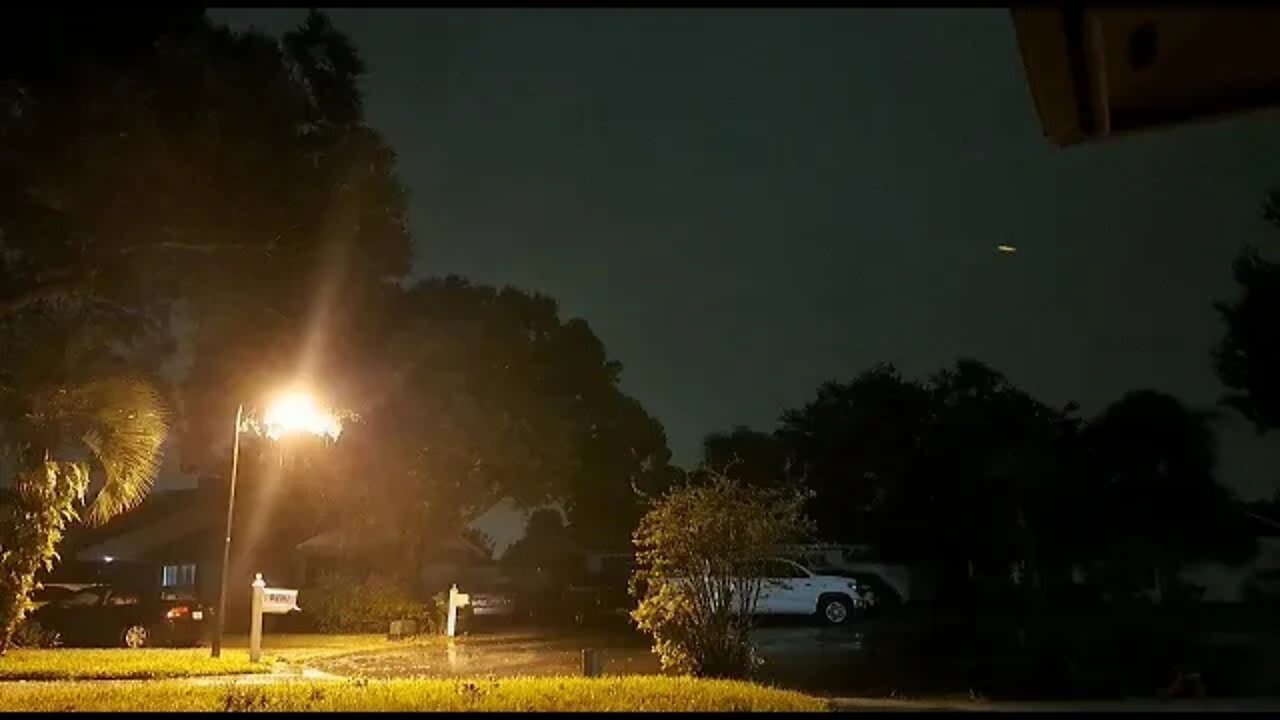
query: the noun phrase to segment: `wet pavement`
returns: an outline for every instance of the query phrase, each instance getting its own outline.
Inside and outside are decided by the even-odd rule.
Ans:
[[[581,674],[581,650],[592,648],[600,660],[602,674],[610,675],[662,673],[659,662],[643,636],[626,630],[584,632],[575,630],[504,629],[474,633],[437,644],[397,647],[330,658],[312,663],[318,669],[339,675],[373,678],[418,677],[549,675]],[[862,655],[865,645],[862,634],[852,629],[786,625],[760,628],[754,632],[755,643],[766,664],[766,679],[775,678],[791,686],[794,676],[823,676],[822,671],[841,668]]]
[[[581,674],[581,651],[586,648],[596,649],[604,674],[651,674],[660,672],[659,664],[642,639],[621,633],[564,633],[516,629],[472,634],[434,644],[387,648],[373,652],[356,653],[313,663],[315,667],[334,674],[371,678],[478,676],[561,675]]]

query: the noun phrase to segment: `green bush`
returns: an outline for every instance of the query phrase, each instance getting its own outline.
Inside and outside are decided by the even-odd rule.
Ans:
[[[45,629],[35,620],[28,618],[18,624],[11,640],[11,645],[18,648],[48,648],[53,647],[57,644],[58,636],[53,631]]]
[[[764,564],[774,556],[777,547],[807,533],[810,524],[803,514],[804,496],[792,490],[749,487],[709,468],[703,470],[701,480],[673,488],[654,502],[634,533],[638,564],[630,586],[639,603],[630,615],[639,629],[653,637],[653,648],[665,669],[706,677],[745,677],[757,670],[761,662],[748,637],[764,577]]]
[[[386,633],[391,622],[398,620],[414,620],[421,634],[438,633],[443,629],[446,609],[439,595],[428,602],[419,601],[400,583],[382,576],[371,576],[362,580],[343,575],[329,575],[299,594],[303,599],[303,609],[318,631],[350,633]]]

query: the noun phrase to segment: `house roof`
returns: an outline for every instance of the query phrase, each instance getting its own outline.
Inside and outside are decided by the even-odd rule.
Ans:
[[[300,552],[314,556],[331,556],[346,550],[373,550],[392,547],[404,542],[400,534],[389,528],[384,528],[380,531],[371,532],[359,532],[343,529],[335,529],[318,534],[304,541],[296,546]],[[437,546],[470,551],[483,558],[490,558],[490,552],[468,538],[459,535],[441,539]]]
[[[139,560],[150,550],[202,531],[215,529],[222,518],[213,503],[210,495],[199,490],[183,490],[155,493],[136,509],[123,515],[102,527],[81,530],[77,539],[74,557],[79,560],[94,561],[107,557],[124,561]]]

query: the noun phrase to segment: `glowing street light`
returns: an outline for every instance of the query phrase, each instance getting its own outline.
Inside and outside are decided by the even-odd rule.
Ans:
[[[211,654],[215,659],[220,656],[226,606],[226,599],[236,480],[237,476],[240,436],[244,429],[253,430],[273,440],[277,440],[289,434],[309,434],[336,440],[341,434],[342,426],[339,417],[331,411],[322,409],[309,394],[294,391],[281,395],[267,407],[261,422],[245,422],[243,404],[238,406],[235,419],[232,459],[224,540],[224,549],[217,611],[215,615],[215,628],[211,644]]]
[[[335,440],[340,436],[342,429],[341,421],[334,413],[319,409],[312,397],[303,393],[293,392],[282,396],[269,406],[263,418],[263,432],[268,438],[276,440],[287,434],[302,432]]]

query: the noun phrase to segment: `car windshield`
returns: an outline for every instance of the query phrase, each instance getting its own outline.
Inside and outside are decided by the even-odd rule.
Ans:
[[[88,588],[74,593],[60,601],[60,605],[71,607],[95,606],[100,604],[105,590],[98,588]]]
[[[795,563],[780,559],[768,561],[765,565],[765,576],[772,578],[802,578],[810,576],[805,570]]]

